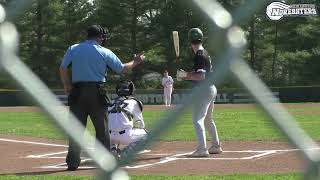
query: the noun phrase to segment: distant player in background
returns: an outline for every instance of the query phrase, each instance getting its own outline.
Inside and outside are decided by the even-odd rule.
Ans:
[[[163,97],[165,105],[166,106],[170,107],[171,105],[171,97],[173,89],[173,82],[174,82],[171,76],[168,75],[168,71],[166,69],[164,72],[164,77],[162,79],[162,85],[164,89],[164,93]]]
[[[192,114],[193,124],[195,129],[198,142],[198,146],[194,152],[189,156],[194,157],[206,157],[210,154],[218,154],[222,153],[222,148],[221,148],[215,123],[214,122],[212,116],[214,106],[214,102],[217,94],[217,88],[212,84],[211,86],[204,89],[202,94],[205,98],[202,98],[200,102],[193,103]],[[193,28],[189,31],[188,35],[192,50],[194,54],[193,59],[193,72],[186,72],[182,70],[177,70],[177,80],[190,80],[194,82],[194,86],[196,86],[201,82],[205,80],[212,71],[211,59],[207,52],[202,45],[203,39],[203,35],[202,31],[198,28]],[[206,139],[205,132],[205,128],[211,137],[211,147],[207,149]]]
[[[145,126],[142,113],[143,109],[143,104],[138,100],[134,98],[135,89],[134,85],[131,81],[117,84],[116,89],[116,93],[119,97],[114,98],[108,108],[108,124],[110,137],[111,147],[110,151],[118,158],[120,157],[120,150],[119,146],[121,145],[128,146],[130,143],[130,146],[134,146],[137,141],[141,140],[145,140],[142,138],[146,138],[147,133],[145,129],[144,130]]]

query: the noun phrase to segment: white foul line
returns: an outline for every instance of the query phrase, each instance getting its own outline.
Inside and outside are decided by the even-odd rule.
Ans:
[[[37,155],[29,155],[25,158],[44,158],[42,157],[51,158],[47,156],[57,155],[64,154],[68,152],[69,151],[61,151],[63,152],[58,152],[45,154]]]
[[[253,156],[240,158],[240,159],[245,160],[252,160],[252,159],[261,157],[276,153],[276,151],[269,151],[264,153],[258,154]]]
[[[45,169],[65,169],[67,168],[67,164],[65,163],[62,163],[54,165],[42,166],[38,168]],[[88,166],[79,166],[78,169],[95,169],[98,167]],[[80,163],[83,163],[88,162],[93,160],[89,159],[84,159],[80,161],[82,162]]]
[[[67,169],[66,163],[65,166],[45,166],[39,167],[42,169]],[[87,170],[92,169],[97,169],[97,167],[87,166],[79,166],[78,169],[89,169]]]
[[[69,147],[66,145],[54,144],[46,143],[32,142],[28,141],[24,141],[16,140],[8,139],[0,138],[0,141],[2,141],[16,143],[30,144],[39,145],[47,146],[60,147]]]
[[[173,158],[169,158],[171,159],[165,159],[161,160],[161,158],[159,162],[147,164],[132,166],[126,166],[123,168],[130,169],[134,169],[153,166],[155,165],[162,164],[172,161],[174,161],[177,159]]]
[[[177,154],[167,157],[163,158],[163,159],[170,160],[167,162],[175,160],[240,160],[243,158],[217,158],[201,157],[182,157],[180,156],[184,156],[192,154],[192,152],[187,153]],[[236,152],[234,151],[227,151],[230,152]],[[252,152],[251,150],[248,152]],[[226,152],[225,150],[224,152]],[[242,150],[241,152],[243,152]]]

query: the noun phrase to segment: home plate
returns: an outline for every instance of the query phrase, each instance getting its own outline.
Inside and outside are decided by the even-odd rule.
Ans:
[[[151,150],[143,150],[141,151],[140,151],[136,154],[142,154],[151,152]]]

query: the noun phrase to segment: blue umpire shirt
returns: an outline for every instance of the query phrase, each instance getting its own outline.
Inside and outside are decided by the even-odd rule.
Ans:
[[[70,64],[72,68],[72,83],[83,82],[106,82],[107,70],[108,67],[115,72],[119,74],[123,71],[124,65],[116,55],[110,50],[101,46],[94,40],[87,40],[81,43],[70,46],[64,56],[63,60],[60,67],[67,69]]]

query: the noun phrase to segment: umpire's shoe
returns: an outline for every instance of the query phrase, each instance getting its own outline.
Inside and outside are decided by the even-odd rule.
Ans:
[[[68,166],[67,170],[70,171],[75,171],[79,168],[76,166]]]
[[[75,152],[73,151],[69,151],[66,158],[66,162],[68,167],[67,170],[69,171],[73,171],[77,170],[81,162],[81,160],[80,156],[78,157],[77,157]]]
[[[78,168],[80,164],[81,163],[77,163],[71,162],[73,163],[68,162],[70,163],[67,163],[68,167],[67,170],[70,171],[76,171]]]

